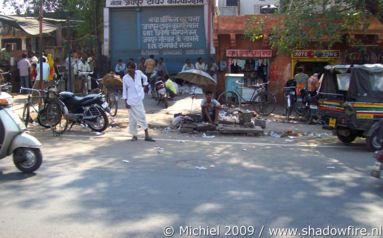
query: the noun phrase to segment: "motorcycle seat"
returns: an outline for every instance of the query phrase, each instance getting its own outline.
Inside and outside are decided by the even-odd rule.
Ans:
[[[69,98],[75,103],[81,103],[101,96],[101,94],[90,94],[83,96],[75,96],[73,92],[62,92],[59,94],[64,100]]]

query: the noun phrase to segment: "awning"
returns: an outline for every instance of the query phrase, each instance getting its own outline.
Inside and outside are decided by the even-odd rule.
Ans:
[[[11,16],[0,15],[0,21],[11,26],[22,30],[28,34],[31,35],[36,36],[34,35],[39,35],[39,22],[36,18],[32,17]],[[57,30],[57,28],[55,25],[43,20],[43,26],[42,33],[44,34],[52,32]]]

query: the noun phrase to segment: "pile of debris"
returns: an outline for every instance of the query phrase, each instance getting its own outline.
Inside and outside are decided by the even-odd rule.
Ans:
[[[189,114],[185,115],[181,114],[175,114],[172,123],[172,127],[178,129],[182,133],[195,133],[200,132],[215,131],[222,134],[230,134],[257,135],[263,135],[266,127],[266,121],[261,119],[257,119],[255,112],[253,111],[237,109],[229,110],[227,108],[220,111],[219,116],[218,124],[214,125],[202,121],[202,116],[199,114]]]

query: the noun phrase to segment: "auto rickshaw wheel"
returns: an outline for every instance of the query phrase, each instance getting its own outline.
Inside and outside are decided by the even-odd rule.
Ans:
[[[348,144],[354,141],[357,135],[351,129],[343,128],[337,128],[336,130],[336,134],[339,140],[342,142],[346,144]]]
[[[374,151],[382,149],[383,145],[383,138],[380,136],[379,135],[378,130],[375,130],[372,134],[372,135],[367,137],[366,139],[366,143],[368,148],[370,151]]]

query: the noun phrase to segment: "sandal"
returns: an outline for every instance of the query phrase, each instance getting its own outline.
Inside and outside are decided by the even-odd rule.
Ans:
[[[137,141],[138,140],[137,136],[133,136],[131,139],[131,141]]]
[[[154,139],[150,137],[146,137],[145,140],[146,141],[151,142],[155,142],[155,140]]]

